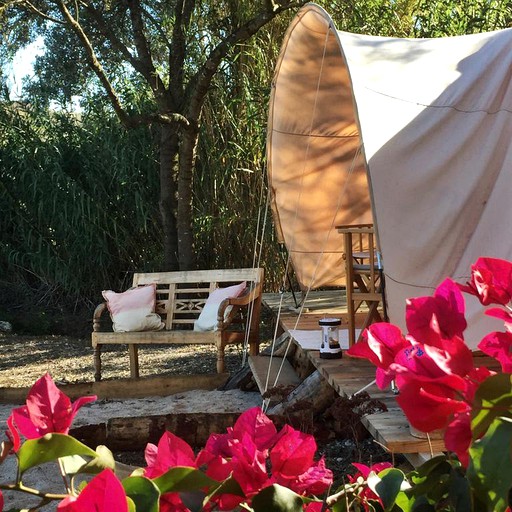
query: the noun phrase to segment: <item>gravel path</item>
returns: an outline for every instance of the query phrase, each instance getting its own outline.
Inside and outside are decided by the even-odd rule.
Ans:
[[[67,383],[92,382],[94,378],[93,353],[90,340],[65,336],[36,336],[9,334],[0,334],[0,387],[29,387],[47,371],[56,382]],[[206,345],[156,345],[149,347],[139,347],[140,377],[155,375],[207,374],[216,372],[216,350],[214,346]],[[102,349],[102,376],[104,380],[129,377],[129,362],[127,349],[123,346],[113,346]],[[236,372],[242,365],[242,352],[240,347],[233,345],[226,348],[226,367],[228,372]]]

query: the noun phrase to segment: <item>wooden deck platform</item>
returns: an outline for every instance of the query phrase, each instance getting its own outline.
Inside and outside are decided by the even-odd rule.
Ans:
[[[300,343],[292,337],[294,343],[304,351],[311,362],[340,396],[350,396],[364,389],[371,397],[379,400],[387,406],[388,412],[369,415],[363,418],[362,422],[374,439],[390,452],[405,454],[413,465],[421,464],[426,458],[445,450],[443,439],[419,438],[411,435],[407,419],[399,407],[391,389],[382,391],[375,384],[375,366],[363,359],[351,358],[344,353],[342,358],[332,360],[319,358],[320,328],[318,322],[322,317],[335,317],[341,319],[340,338],[348,339],[348,330],[346,301],[344,290],[330,290],[309,292],[302,311],[296,309],[292,294],[263,294],[264,306],[270,309],[279,323],[279,331],[292,333],[296,330],[305,330],[318,331],[318,349],[301,347]],[[364,310],[356,316],[356,324],[362,324],[365,314]]]

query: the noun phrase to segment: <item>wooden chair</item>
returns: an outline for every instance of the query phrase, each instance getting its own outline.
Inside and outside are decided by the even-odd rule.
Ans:
[[[384,283],[380,258],[377,248],[372,224],[358,224],[354,225],[336,226],[337,231],[344,236],[344,254],[346,273],[346,287],[349,334],[349,347],[360,339],[362,332],[373,322],[382,321],[385,317],[385,306],[383,298]],[[361,328],[361,334],[356,338],[356,329],[355,320],[356,314],[363,304],[367,304],[368,310]],[[379,307],[382,303],[382,314]]]

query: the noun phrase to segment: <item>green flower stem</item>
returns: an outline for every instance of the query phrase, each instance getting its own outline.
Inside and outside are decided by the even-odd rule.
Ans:
[[[338,492],[326,498],[326,504],[329,508],[339,501],[339,499],[344,497],[350,493],[357,493],[359,488],[364,488],[367,482],[361,483],[356,482],[352,484],[346,485]]]
[[[64,485],[69,495],[71,492],[71,488],[67,478],[66,479],[66,474],[63,463],[61,458],[58,459],[58,460],[60,472],[64,483]]]
[[[0,484],[0,490],[9,490],[23,492],[32,495],[38,496],[46,500],[61,500],[67,497],[69,494],[62,494],[44,493],[36,489],[25,486],[22,482],[15,484]]]

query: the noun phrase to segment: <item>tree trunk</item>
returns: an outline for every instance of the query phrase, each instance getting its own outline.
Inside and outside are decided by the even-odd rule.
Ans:
[[[177,177],[179,146],[179,137],[177,129],[174,125],[160,124],[160,198],[159,207],[162,221],[163,237],[164,261],[164,266],[163,270],[168,271],[179,270],[178,236],[176,217],[177,207]]]
[[[181,270],[190,270],[195,268],[196,261],[194,248],[192,204],[193,188],[193,174],[196,158],[196,151],[198,140],[199,132],[197,124],[183,129],[179,151],[178,205],[177,215],[178,249],[178,259]]]

